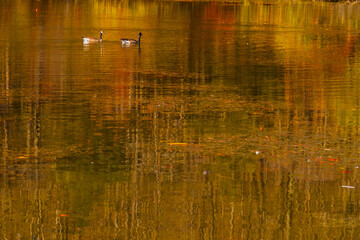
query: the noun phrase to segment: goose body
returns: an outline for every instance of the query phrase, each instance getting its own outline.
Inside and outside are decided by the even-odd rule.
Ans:
[[[141,31],[138,36],[138,40],[132,39],[120,39],[122,40],[122,44],[127,45],[133,45],[140,44],[140,40],[142,35]]]
[[[86,44],[90,43],[91,42],[102,42],[102,34],[105,32],[101,31],[100,33],[100,37],[98,38],[86,37],[82,36],[83,40],[83,43]]]

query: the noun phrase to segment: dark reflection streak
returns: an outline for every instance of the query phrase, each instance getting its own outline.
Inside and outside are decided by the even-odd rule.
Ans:
[[[212,180],[209,184],[210,191],[210,195],[211,211],[211,224],[209,224],[211,227],[210,232],[211,230],[211,239],[216,239],[216,215],[215,208],[216,204],[215,200],[216,202],[214,191],[213,182]]]
[[[31,120],[28,120],[27,125],[27,141],[26,143],[27,147],[27,156],[30,156],[31,152]]]
[[[356,114],[356,126],[359,126],[360,124],[359,114],[360,108],[360,103],[359,101],[360,97],[359,94],[356,98],[356,107],[357,105]],[[359,136],[359,128],[355,128],[356,130],[356,136]],[[359,87],[357,87],[357,91],[355,92],[359,92]]]
[[[63,228],[61,236],[62,236],[62,239],[67,240],[69,239],[69,222],[68,218],[65,218],[64,221],[63,225],[62,223],[62,228]]]
[[[4,118],[2,122],[3,124],[3,169],[0,169],[0,176],[3,175],[3,185],[2,194],[4,194],[4,200],[5,198],[11,201],[11,197],[9,185],[9,177],[7,169],[8,169],[9,147],[9,137],[8,124],[6,118],[7,115],[10,102],[9,95],[9,86],[10,82],[9,73],[9,49],[8,44],[7,44],[5,52],[5,102],[2,110],[4,114]],[[9,207],[9,212],[13,212],[13,208]]]
[[[5,57],[5,78],[6,86],[5,84],[6,90],[6,97],[9,97],[9,87],[10,83],[8,82],[10,82],[9,73],[9,45],[7,42],[6,46]]]
[[[7,42],[6,46],[5,55],[5,92],[6,100],[4,108],[4,114],[5,116],[8,112],[8,110],[10,102],[9,97],[9,64],[9,47]],[[4,128],[4,152],[3,150],[4,158],[4,167],[8,166],[7,165],[8,144],[8,140],[7,125],[6,119],[3,120]]]
[[[100,54],[102,57],[104,53],[103,50],[102,42],[99,42],[99,48]]]
[[[44,239],[43,232],[43,220],[44,216],[42,207],[41,190],[40,186],[39,165],[39,150],[41,125],[41,121],[40,116],[41,116],[40,93],[40,88],[42,72],[41,68],[43,63],[42,51],[39,51],[36,57],[34,62],[33,83],[33,87],[32,92],[34,97],[31,111],[32,115],[33,127],[33,132],[34,136],[33,141],[34,154],[33,152],[35,166],[34,167],[35,180],[34,187],[35,185],[34,199],[36,207],[36,214],[33,215],[34,221],[34,226],[32,226],[33,231],[34,231],[31,235],[36,237],[40,239]]]
[[[279,178],[281,178],[281,184],[280,186],[282,194],[280,195],[279,204],[281,206],[283,206],[280,213],[279,214],[279,221],[280,229],[282,229],[282,234],[285,235],[286,225],[287,210],[288,211],[287,205],[286,190],[287,186],[284,184],[288,183],[286,181],[288,180],[284,174],[278,175],[280,175]]]
[[[258,188],[259,194],[259,205],[260,223],[260,228],[261,226],[260,234],[260,238],[258,239],[264,239],[265,237],[266,222],[265,209],[265,205],[264,201],[266,196],[265,193],[265,182],[264,175],[265,169],[264,164],[264,160],[263,160],[261,161],[260,161],[259,180],[258,179],[259,190]]]
[[[153,134],[154,144],[155,164],[156,183],[155,204],[156,221],[156,228],[158,232],[161,225],[159,219],[161,219],[161,211],[160,213],[162,196],[161,188],[162,184],[161,177],[161,157],[157,147],[160,143],[160,139],[158,135],[159,130],[158,129],[158,125],[159,127],[157,108],[155,107],[153,115]],[[156,90],[155,93],[156,95]]]
[[[206,238],[206,230],[205,232],[206,228],[205,225],[206,221],[204,215],[204,213],[203,213],[206,208],[205,203],[204,205],[204,201],[202,201],[202,208],[200,216],[200,224],[199,229],[200,239],[205,240]]]
[[[8,149],[8,133],[6,125],[7,126],[6,120],[3,120],[4,139],[3,140],[4,144],[3,142],[3,153],[4,169],[8,168],[7,167]],[[5,173],[7,172],[5,171],[4,171]],[[6,173],[5,176],[7,175]],[[6,177],[5,180],[6,182]]]
[[[252,236],[253,222],[254,222],[252,219],[252,211],[255,211],[253,206],[251,204],[255,202],[250,200],[249,205],[247,209],[249,209],[248,218],[248,237],[245,239],[253,239],[254,237]],[[253,187],[256,183],[254,181],[254,174],[256,173],[253,173],[249,174],[249,199],[256,199],[256,191],[254,194]]]
[[[285,216],[286,221],[285,224],[285,239],[293,239],[292,234],[292,227],[293,207],[293,200],[294,202],[293,193],[293,179],[291,175],[289,173],[287,176],[286,192],[286,196],[285,201],[286,201]]]
[[[230,228],[229,235],[229,239],[233,239],[234,237],[234,216],[235,210],[234,201],[233,201],[229,203],[230,205],[230,217],[229,222]]]
[[[313,219],[309,213],[311,212],[311,188],[310,181],[306,181],[305,186],[305,198],[304,202],[305,210],[304,212],[310,216],[308,222],[309,226],[313,226]],[[310,166],[309,167],[310,169]]]
[[[35,163],[39,163],[39,158],[38,160],[39,155],[40,133],[40,124],[41,126],[40,119],[40,104],[38,100],[37,99],[37,103],[35,107],[33,119],[34,123],[34,151]]]
[[[238,179],[241,181],[239,190],[240,192],[240,201],[239,203],[241,207],[240,208],[240,229],[239,235],[242,237],[244,236],[244,219],[245,221],[244,214],[244,205],[245,191],[244,186],[245,188],[245,173],[244,171],[240,171],[240,176],[236,179]],[[244,169],[244,161],[241,161],[241,165],[242,164],[240,169]],[[235,233],[236,235],[236,232]]]
[[[257,205],[256,207],[258,216],[259,218],[259,226],[260,228],[257,234],[258,234],[257,238],[260,239],[264,239],[262,238],[263,234],[263,227],[265,227],[263,224],[263,215],[264,211],[263,206],[263,198],[262,200],[263,195],[262,190],[263,192],[262,186],[262,182],[261,184],[262,178],[262,170],[260,170],[256,172],[255,187],[256,199],[257,197],[258,201],[256,201]]]

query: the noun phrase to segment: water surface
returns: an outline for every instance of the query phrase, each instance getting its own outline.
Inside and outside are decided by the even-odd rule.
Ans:
[[[3,239],[354,239],[359,235],[359,104],[359,40],[360,6],[355,4],[309,3],[258,3],[110,1],[3,1],[0,6],[0,73],[0,144],[1,148],[0,179],[0,232]],[[140,31],[143,35],[141,46],[121,46],[120,38],[136,38]],[[81,36],[98,36],[101,30],[105,31],[103,43],[83,44]]]

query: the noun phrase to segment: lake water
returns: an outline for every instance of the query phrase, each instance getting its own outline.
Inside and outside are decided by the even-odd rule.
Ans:
[[[357,239],[360,233],[360,96],[360,5],[311,2],[280,3],[195,1],[62,1],[58,0],[40,1],[5,0],[0,3],[0,225],[0,239]],[[139,31],[143,35],[140,46],[122,46],[120,38],[137,38]],[[99,37],[101,29],[105,32],[102,43],[83,44],[81,36]]]

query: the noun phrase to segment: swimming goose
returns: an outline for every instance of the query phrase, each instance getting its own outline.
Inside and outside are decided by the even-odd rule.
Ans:
[[[98,39],[99,38],[86,37],[82,36],[83,40],[83,43],[86,44],[90,43],[91,42],[98,42],[100,41],[101,43],[102,39],[102,34],[105,32],[101,31],[100,34],[100,38]]]
[[[132,39],[120,39],[122,40],[122,44],[128,45],[132,44],[136,45],[134,44],[140,44],[140,40],[142,35],[141,31],[138,36],[138,40]]]

